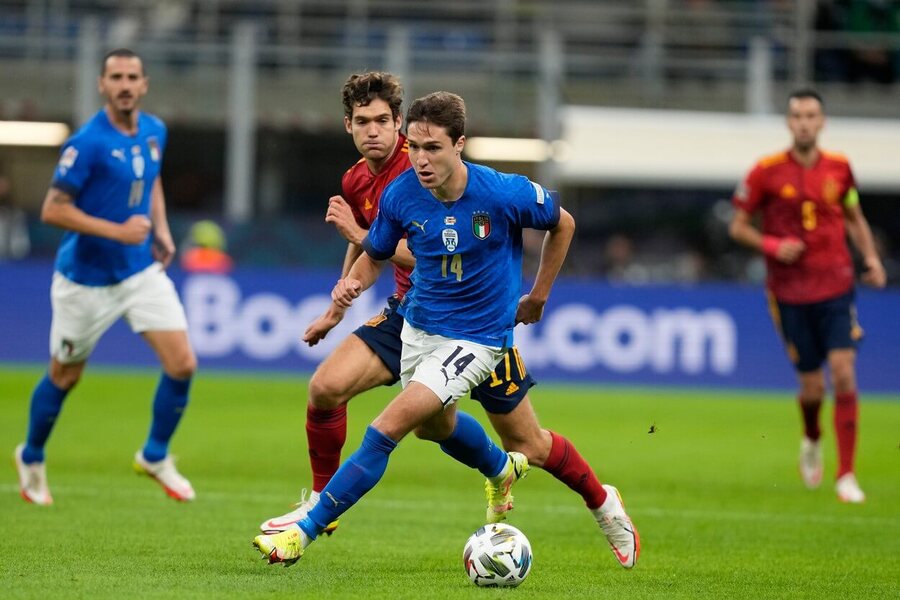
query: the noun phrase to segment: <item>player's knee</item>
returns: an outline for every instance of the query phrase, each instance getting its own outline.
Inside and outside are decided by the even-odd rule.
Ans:
[[[414,434],[417,438],[425,440],[439,442],[448,438],[453,434],[454,428],[452,424],[442,422],[440,423],[429,423],[421,425],[414,430]]]
[[[855,378],[855,374],[852,368],[848,368],[844,369],[836,369],[832,371],[832,384],[834,389],[837,393],[841,393],[854,390],[856,386]]]
[[[50,381],[58,388],[64,390],[70,390],[80,381],[81,371],[67,370],[58,370],[55,372],[50,371]]]
[[[800,397],[807,399],[820,399],[824,398],[825,392],[825,387],[824,382],[816,381],[804,381],[801,386]]]
[[[346,402],[346,384],[336,381],[331,377],[316,370],[310,381],[308,397],[309,404],[315,408],[324,410],[337,408]]]
[[[164,370],[171,378],[179,380],[183,380],[191,378],[197,370],[197,360],[193,353],[189,352],[174,360],[168,361],[168,364],[164,366]]]
[[[49,380],[58,388],[64,390],[71,390],[79,381],[84,367],[84,363],[65,365],[54,361],[51,362],[48,372]]]

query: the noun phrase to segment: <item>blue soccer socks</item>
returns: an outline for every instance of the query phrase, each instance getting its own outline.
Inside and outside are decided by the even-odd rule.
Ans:
[[[69,391],[59,388],[51,381],[49,374],[45,374],[35,388],[31,398],[28,436],[22,454],[22,461],[27,464],[38,462],[44,462],[44,447],[48,439],[62,407],[63,402]]]
[[[438,442],[444,452],[458,461],[470,467],[478,470],[487,477],[493,477],[499,474],[506,464],[507,454],[492,441],[478,421],[466,413],[458,410],[456,426],[451,436],[444,440]]]
[[[322,491],[317,505],[297,524],[313,540],[330,523],[337,519],[378,483],[386,469],[390,453],[398,446],[396,442],[370,425],[366,431],[361,446],[341,466]]]
[[[159,381],[153,403],[153,416],[149,435],[143,450],[143,456],[149,462],[157,462],[162,460],[167,456],[169,443],[188,403],[188,395],[191,382],[190,378],[183,380],[175,379],[163,373]]]

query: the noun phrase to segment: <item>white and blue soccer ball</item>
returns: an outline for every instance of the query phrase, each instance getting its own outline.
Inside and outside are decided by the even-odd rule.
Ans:
[[[530,543],[525,535],[515,527],[504,523],[485,525],[473,533],[465,544],[463,556],[464,567],[467,575],[476,586],[485,587],[515,587],[522,583],[531,570],[533,557]]]

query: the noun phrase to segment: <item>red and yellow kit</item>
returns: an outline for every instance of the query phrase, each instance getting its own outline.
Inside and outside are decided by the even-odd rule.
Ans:
[[[845,202],[855,202],[857,198],[854,178],[848,160],[842,155],[820,150],[817,162],[812,167],[805,167],[796,161],[788,150],[763,158],[758,162],[735,192],[733,199],[734,206],[751,214],[760,211],[762,218],[762,234],[780,238],[793,237],[802,240],[807,248],[794,264],[786,264],[767,256],[767,286],[778,301],[791,304],[807,304],[835,298],[850,291],[854,284],[853,265],[846,238],[843,208]]]
[[[404,171],[411,166],[408,155],[408,144],[406,138],[401,134],[394,152],[377,176],[371,172],[365,160],[361,159],[352,167],[346,171],[342,179],[342,188],[343,196],[350,206],[359,226],[368,230],[377,215],[380,198],[385,187]],[[395,293],[399,299],[403,297],[410,287],[409,278],[411,271],[394,264]]]

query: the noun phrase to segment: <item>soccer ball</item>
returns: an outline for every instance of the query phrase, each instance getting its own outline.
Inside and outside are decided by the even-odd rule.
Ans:
[[[503,523],[485,525],[473,533],[465,544],[463,556],[464,568],[469,578],[477,587],[515,587],[522,583],[530,571],[533,557],[529,541],[521,531],[510,525]]]

